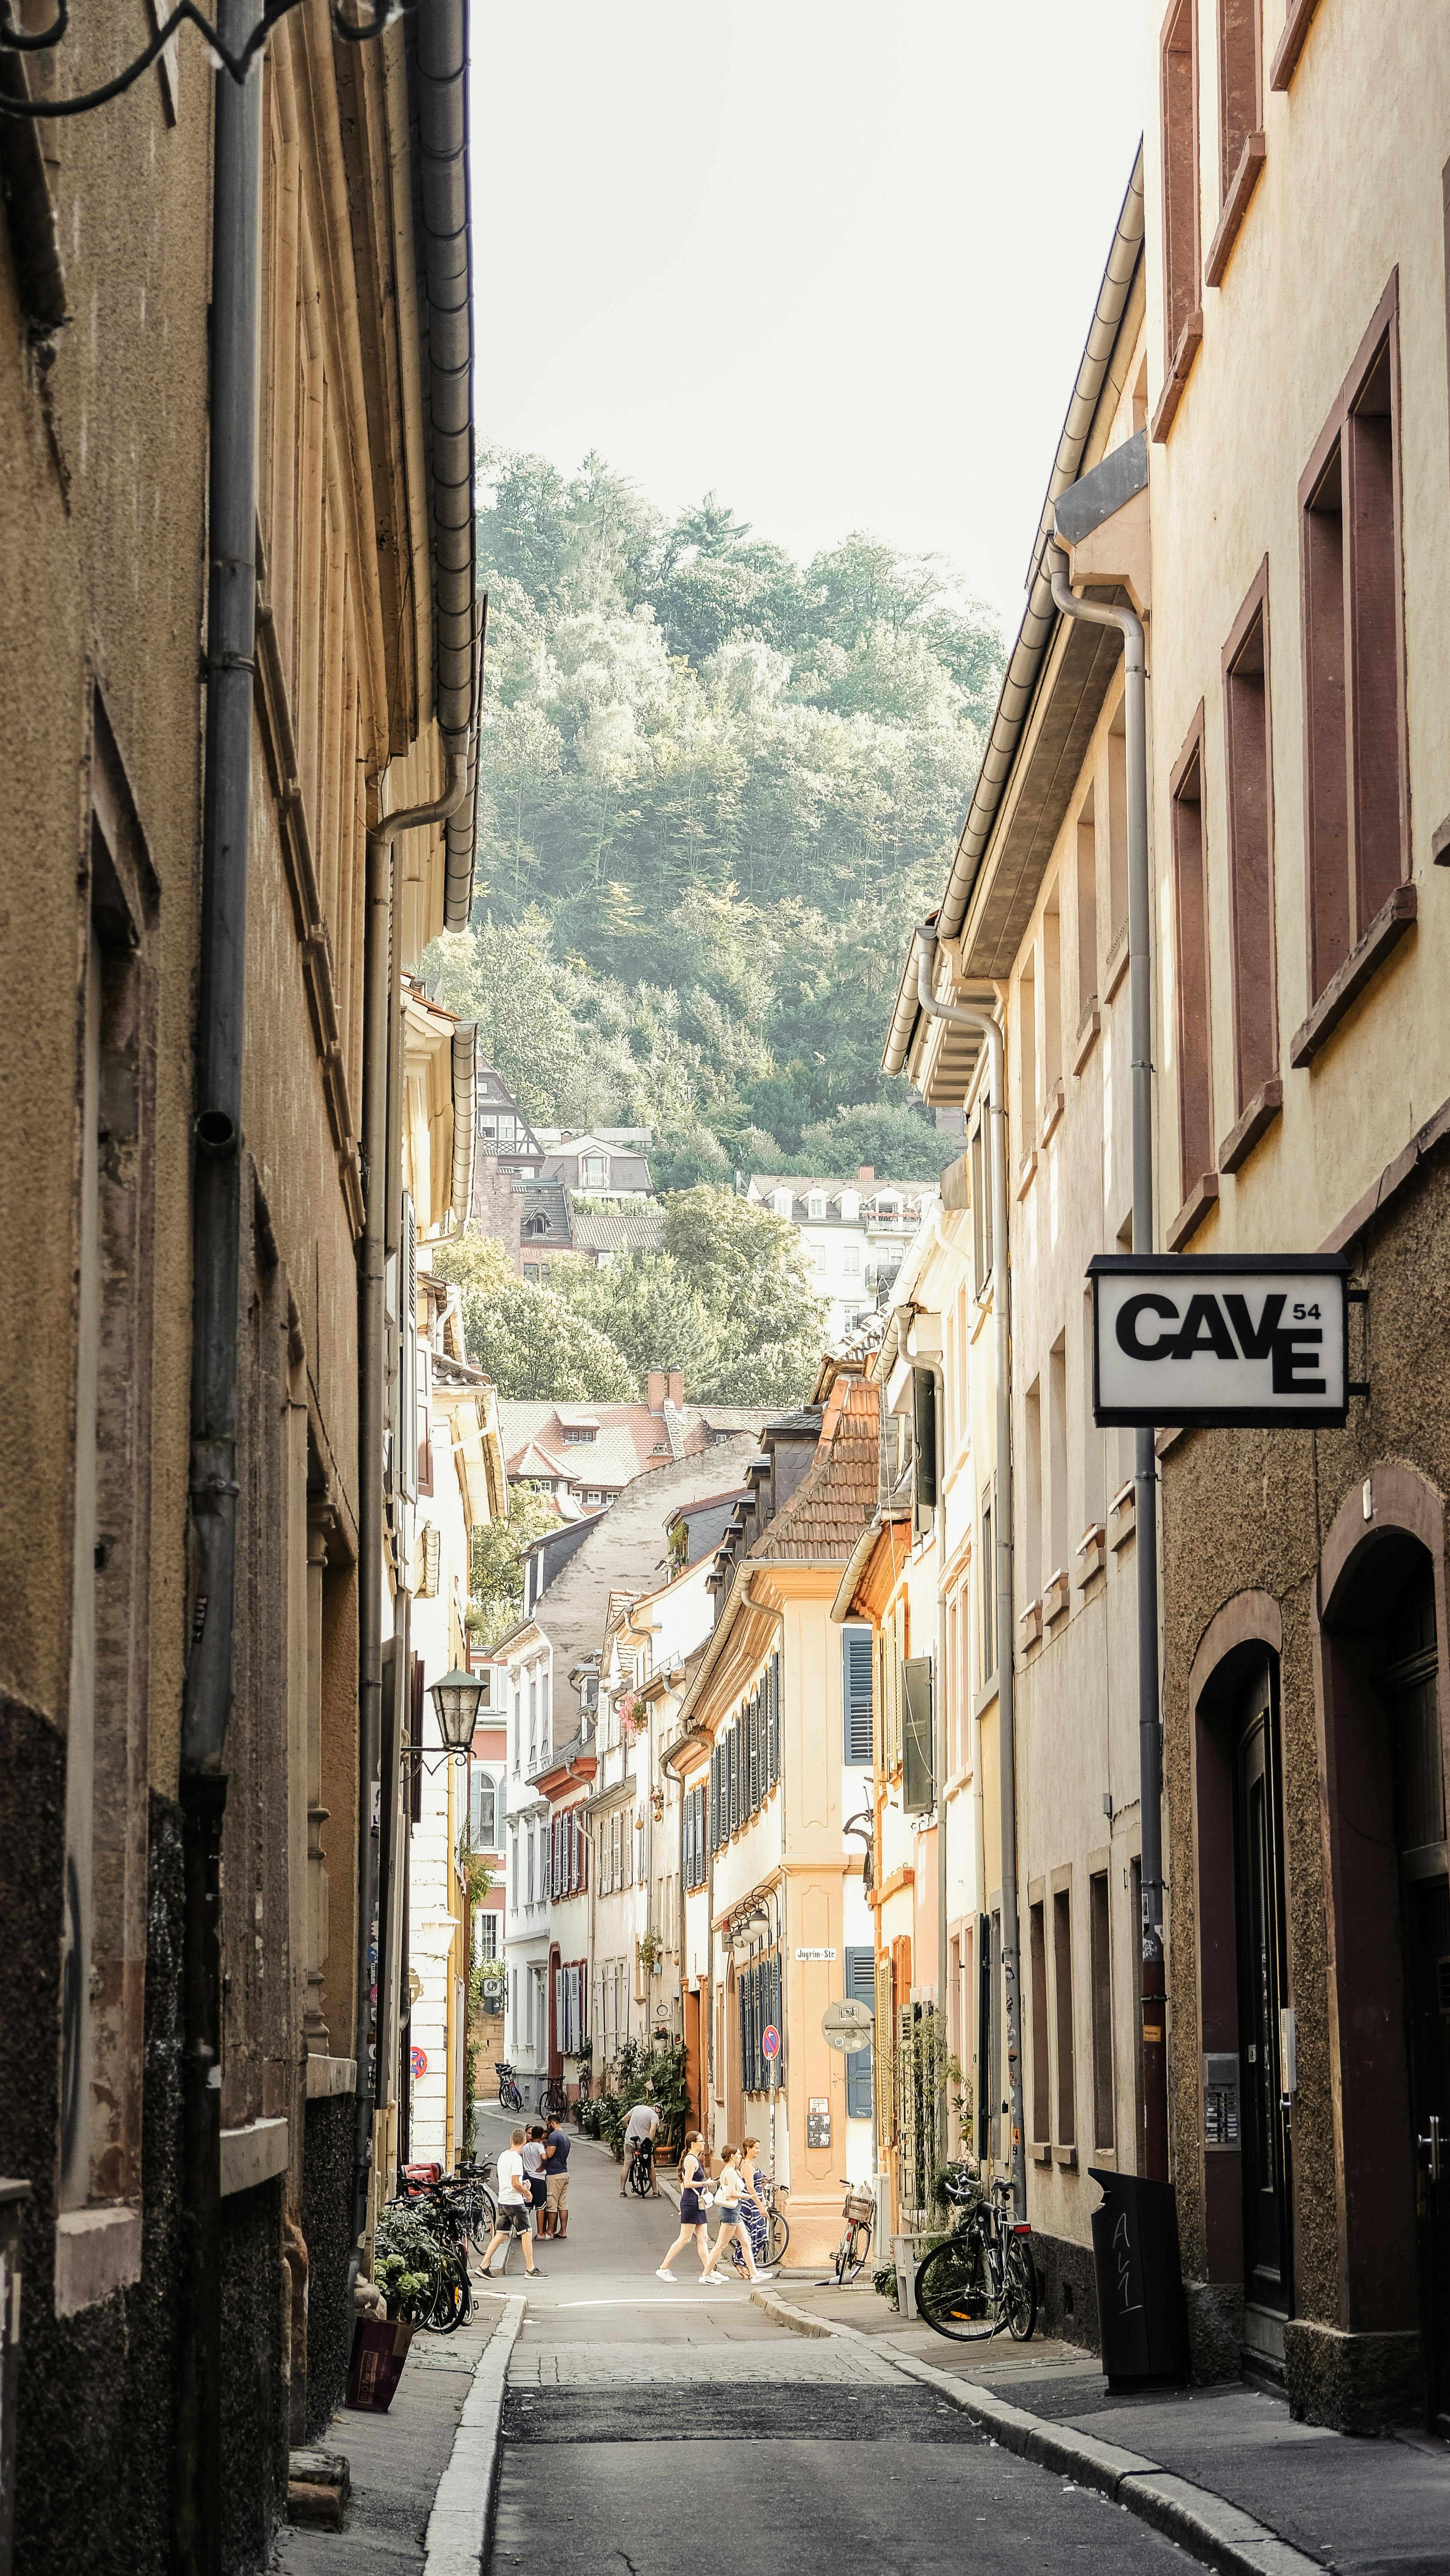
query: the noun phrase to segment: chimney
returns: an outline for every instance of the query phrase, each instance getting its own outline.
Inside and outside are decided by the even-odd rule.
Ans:
[[[647,1401],[649,1410],[653,1415],[662,1413],[667,1390],[667,1374],[663,1369],[651,1368],[647,1376]]]
[[[675,1368],[668,1371],[667,1390],[668,1400],[678,1409],[684,1409],[684,1382],[682,1369]]]
[[[874,1184],[875,1175],[873,1166],[859,1166],[858,1171],[858,1181],[862,1184],[868,1186]]]

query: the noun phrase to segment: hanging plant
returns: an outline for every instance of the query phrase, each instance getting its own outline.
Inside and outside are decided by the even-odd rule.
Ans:
[[[648,1973],[653,1971],[662,1951],[661,1937],[653,1931],[649,1931],[637,1942],[637,1957],[640,1964]]]

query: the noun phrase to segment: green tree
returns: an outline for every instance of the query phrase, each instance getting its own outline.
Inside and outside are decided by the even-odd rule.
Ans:
[[[680,1367],[689,1397],[712,1382],[720,1356],[721,1323],[671,1254],[644,1249],[599,1269],[568,1263],[555,1264],[550,1274],[554,1289],[622,1352],[640,1385],[652,1367]]]
[[[552,1498],[525,1484],[510,1488],[507,1515],[473,1531],[470,1553],[469,1627],[471,1642],[488,1647],[516,1623],[522,1611],[525,1551],[531,1542],[559,1523]]]
[[[898,1103],[875,1103],[837,1110],[836,1117],[807,1126],[802,1133],[797,1169],[824,1177],[849,1177],[868,1164],[880,1179],[910,1181],[935,1179],[960,1152],[958,1141],[940,1134],[924,1111],[904,1100]]]
[[[509,1268],[501,1244],[472,1231],[433,1252],[434,1271],[459,1284],[467,1348],[473,1361],[491,1377],[501,1398],[561,1401],[628,1401],[639,1392],[626,1359],[609,1339],[561,1297],[517,1279]]]
[[[824,1334],[825,1308],[815,1291],[811,1268],[795,1229],[784,1219],[729,1190],[700,1184],[666,1201],[663,1246],[719,1325],[720,1339],[716,1361],[698,1396],[723,1402],[787,1405],[804,1401],[817,1368]]]

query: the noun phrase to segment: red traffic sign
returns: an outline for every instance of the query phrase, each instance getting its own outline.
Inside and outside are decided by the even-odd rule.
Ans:
[[[409,2049],[411,2075],[416,2079],[426,2074],[428,2065],[427,2053],[421,2048],[414,2046]]]
[[[768,2025],[762,2033],[761,2042],[762,2055],[768,2060],[773,2060],[778,2056],[781,2045],[781,2033],[775,2025]]]

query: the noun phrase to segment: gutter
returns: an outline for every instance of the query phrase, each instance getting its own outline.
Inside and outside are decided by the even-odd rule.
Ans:
[[[1145,220],[1142,142],[1119,215],[1091,324],[1055,454],[1028,573],[1028,602],[1004,678],[986,748],[934,927],[941,938],[956,939],[965,921],[978,873],[1017,754],[1058,618],[1045,551],[1054,529],[1056,498],[1079,478],[1095,409],[1142,252]],[[881,1067],[891,1075],[905,1071],[921,1019],[914,948],[905,960]]]

